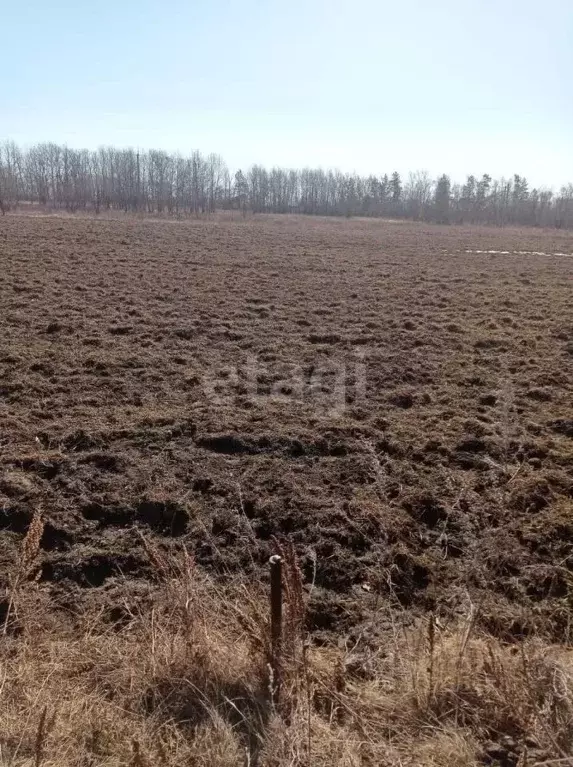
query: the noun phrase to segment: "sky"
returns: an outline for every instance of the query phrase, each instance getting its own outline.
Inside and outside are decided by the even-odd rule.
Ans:
[[[0,0],[0,140],[11,139],[24,146],[46,140],[79,148],[106,145],[220,153],[234,171],[257,162],[268,166],[333,168],[362,174],[426,170],[433,176],[447,172],[454,181],[463,181],[467,174],[526,175],[531,185],[557,187],[573,180],[573,0],[257,0],[49,0]]]

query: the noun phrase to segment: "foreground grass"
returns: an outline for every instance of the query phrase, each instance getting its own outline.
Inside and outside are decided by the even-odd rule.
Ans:
[[[1,765],[108,766],[186,765],[284,767],[292,765],[506,765],[573,764],[573,656],[569,650],[532,639],[509,646],[476,632],[476,609],[470,603],[455,625],[444,626],[432,616],[405,629],[388,608],[373,619],[372,633],[379,641],[359,639],[336,646],[313,646],[304,635],[304,599],[300,602],[295,561],[287,568],[282,696],[275,705],[271,691],[266,591],[261,584],[246,585],[235,579],[223,587],[199,570],[184,549],[167,556],[145,539],[143,543],[157,576],[146,607],[135,613],[126,611],[119,623],[109,624],[97,612],[76,616],[72,626],[57,618],[44,590],[32,580],[42,521],[36,516],[22,545],[19,567],[12,580],[0,649],[0,761]],[[394,631],[381,631],[394,617]]]

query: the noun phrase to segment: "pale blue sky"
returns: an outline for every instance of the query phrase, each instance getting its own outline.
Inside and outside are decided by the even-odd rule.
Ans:
[[[524,174],[536,185],[558,186],[573,179],[573,0],[279,0],[163,0],[0,0],[0,139],[11,138],[25,145],[44,139],[92,149],[102,144],[220,153],[234,169],[258,162],[268,165],[333,167],[363,173],[427,169],[433,176],[443,171],[462,181],[466,173]]]

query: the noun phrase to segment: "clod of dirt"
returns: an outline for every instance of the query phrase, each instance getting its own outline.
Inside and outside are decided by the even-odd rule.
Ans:
[[[342,441],[335,439],[332,441],[326,438],[318,440],[311,446],[309,446],[309,452],[323,456],[342,457],[348,455],[349,451],[349,446]],[[294,452],[293,455],[298,455],[298,452]]]
[[[8,471],[0,476],[0,492],[11,498],[24,496],[34,491],[35,487],[32,481],[25,475],[19,472],[13,471]]]
[[[454,458],[455,462],[461,467],[467,469],[479,467],[479,457],[487,453],[487,444],[483,439],[473,436],[464,439],[458,443],[455,449]]]
[[[84,451],[93,449],[102,446],[103,441],[95,435],[91,435],[87,433],[82,429],[80,429],[71,433],[64,438],[61,443],[66,450],[75,451]]]
[[[328,334],[313,333],[308,336],[309,342],[313,344],[334,344],[340,342],[341,338],[340,335],[332,333]]]
[[[56,526],[50,522],[47,522],[44,527],[40,544],[41,549],[48,551],[62,551],[69,550],[74,540],[73,536],[68,532],[62,528]]]
[[[479,404],[486,406],[495,406],[498,400],[497,396],[493,394],[486,394],[479,397]]]
[[[0,530],[4,530],[22,534],[26,532],[33,516],[31,511],[27,508],[22,506],[7,507],[0,507]]]
[[[207,494],[213,485],[213,480],[208,477],[200,477],[194,480],[192,488],[194,492],[198,492],[202,494]]]
[[[523,443],[521,450],[523,456],[529,459],[536,459],[543,460],[547,458],[549,454],[548,449],[544,446],[539,444],[531,443]]]
[[[490,430],[483,422],[476,419],[467,419],[462,423],[467,434],[471,436],[472,443],[474,438],[480,438],[489,434]],[[476,452],[476,451],[476,449],[466,448],[466,452]],[[482,452],[479,448],[477,452]]]
[[[358,623],[361,618],[361,609],[359,603],[354,599],[337,594],[330,590],[315,587],[307,604],[306,621],[306,626],[309,631],[319,632],[314,638],[320,640],[320,636],[320,632],[336,632],[342,633]]]
[[[398,458],[402,458],[405,452],[401,445],[389,439],[385,438],[386,439],[379,440],[376,444],[376,452],[379,453],[386,454],[392,457]]]
[[[517,767],[520,760],[520,749],[517,743],[510,737],[505,737],[500,743],[492,742],[484,743],[481,761],[485,765],[492,767]]]
[[[122,471],[124,467],[124,461],[118,456],[108,453],[102,453],[94,452],[81,457],[79,464],[90,464],[103,471],[115,472],[116,473]]]
[[[521,573],[522,584],[528,597],[535,601],[545,600],[553,597],[561,599],[567,596],[569,592],[568,579],[564,576],[562,571],[554,567],[540,566],[537,568],[530,569],[525,573]]]
[[[421,496],[410,499],[404,502],[404,507],[413,518],[430,528],[434,528],[440,522],[446,521],[448,517],[447,511],[443,505],[435,497],[430,494],[426,494]]]
[[[546,505],[542,510],[528,518],[518,529],[519,541],[541,557],[550,561],[561,561],[570,555],[570,542],[573,538],[573,501],[560,500]]]
[[[106,503],[95,501],[87,501],[81,505],[80,512],[85,519],[98,522],[102,528],[113,526],[118,527],[124,527],[133,523],[135,517],[135,513],[131,508],[113,503]]]
[[[391,563],[389,568],[392,590],[402,605],[407,606],[413,602],[418,592],[426,589],[430,583],[431,577],[431,572],[427,565],[406,550],[402,549],[395,552],[391,559]]]
[[[542,477],[533,477],[515,482],[510,497],[510,503],[511,507],[519,511],[530,513],[536,513],[547,507],[552,500],[558,495],[562,493],[571,493],[573,489],[571,482],[561,477],[553,475],[549,475]]]
[[[536,401],[543,402],[550,401],[552,398],[552,394],[549,390],[542,388],[530,388],[526,393],[527,397]]]
[[[44,479],[51,480],[55,478],[60,472],[65,462],[63,459],[46,459],[31,457],[26,457],[19,462],[23,470],[34,472]]]
[[[573,438],[573,419],[557,419],[548,423],[549,427],[555,432],[563,435],[570,438]]]
[[[415,402],[415,398],[413,394],[409,392],[404,392],[395,394],[390,397],[389,402],[396,407],[404,409],[408,409],[412,407]]]
[[[474,344],[474,348],[479,349],[506,349],[506,343],[501,339],[490,337],[488,338],[478,339]]]
[[[50,582],[73,581],[83,588],[96,588],[102,586],[108,578],[139,574],[149,571],[148,561],[133,554],[126,554],[118,552],[89,553],[82,559],[69,559],[65,556],[55,559],[48,560],[42,563],[40,580]]]
[[[197,440],[197,445],[205,449],[210,450],[216,453],[231,454],[254,453],[254,446],[250,445],[239,436],[232,434],[224,434],[222,435],[215,435],[202,437]]]
[[[147,525],[158,533],[174,537],[178,537],[186,533],[189,517],[186,508],[174,501],[144,500],[136,506],[136,516],[137,520]]]
[[[174,335],[178,338],[185,340],[191,340],[196,333],[195,328],[179,328],[174,331]]]
[[[38,372],[47,377],[55,376],[56,370],[53,365],[45,362],[36,362],[31,364],[29,368],[31,372]]]
[[[313,444],[305,446],[300,440],[274,435],[262,435],[254,436],[230,433],[222,434],[206,435],[197,439],[196,444],[200,447],[216,453],[231,455],[256,455],[266,453],[285,454],[294,457],[299,457],[305,454],[336,455],[344,454],[340,446],[332,446],[326,439],[318,440]]]

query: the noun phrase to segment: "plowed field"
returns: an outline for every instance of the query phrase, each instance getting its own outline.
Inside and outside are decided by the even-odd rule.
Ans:
[[[307,622],[318,641],[367,629],[370,613],[383,599],[414,615],[430,610],[447,616],[476,603],[480,625],[505,640],[537,632],[559,642],[569,635],[573,522],[573,257],[573,238],[559,232],[432,227],[394,222],[271,217],[174,223],[15,216],[0,218],[0,572],[7,578],[35,509],[45,518],[39,582],[57,608],[72,613],[96,602],[106,620],[116,621],[144,599],[151,569],[138,532],[167,550],[184,542],[199,564],[223,578],[238,572],[258,578],[270,553],[273,535],[294,541],[307,581],[315,583]]]

